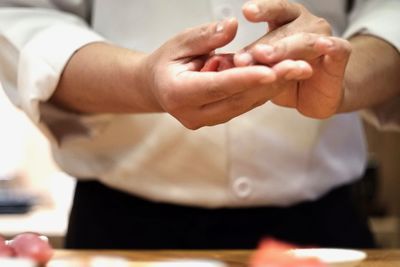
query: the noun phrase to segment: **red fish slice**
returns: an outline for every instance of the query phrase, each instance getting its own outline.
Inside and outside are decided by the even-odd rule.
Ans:
[[[287,252],[296,247],[273,239],[267,239],[262,242],[260,246],[252,256],[250,260],[250,267],[327,267],[325,263],[316,258],[309,258],[297,257]]]
[[[221,71],[235,67],[233,60],[233,54],[216,54],[207,59],[204,65],[200,71],[203,72],[216,72]]]

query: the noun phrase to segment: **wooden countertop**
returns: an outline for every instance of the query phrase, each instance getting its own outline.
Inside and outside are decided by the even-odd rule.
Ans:
[[[64,259],[67,261],[75,261],[73,260],[85,261],[93,257],[121,257],[126,259],[130,262],[129,266],[146,266],[137,263],[139,262],[144,262],[165,260],[178,259],[211,259],[224,262],[230,267],[246,267],[252,251],[246,250],[212,250],[196,251],[174,250],[146,251],[148,250],[138,251],[103,250],[83,250],[79,251],[75,250],[57,250],[53,259],[48,265],[51,267],[56,267],[61,266],[66,267],[65,262],[62,264],[57,264],[57,262]],[[358,267],[396,267],[400,266],[400,250],[366,250],[368,256],[366,260],[361,263]],[[91,265],[81,265],[86,267]]]

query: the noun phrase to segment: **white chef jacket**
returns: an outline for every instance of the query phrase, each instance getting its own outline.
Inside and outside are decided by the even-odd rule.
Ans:
[[[295,110],[284,108],[268,103],[221,125],[201,128],[195,131],[186,129],[174,118],[168,114],[130,114],[122,115],[110,114],[84,115],[69,113],[46,103],[53,93],[65,64],[77,49],[91,42],[105,40],[128,48],[150,52],[177,33],[188,27],[233,16],[239,17],[240,26],[237,38],[223,50],[234,51],[255,40],[266,32],[266,25],[246,22],[241,13],[242,0],[113,0],[98,0],[89,5],[90,1],[76,0],[22,0],[16,1],[2,1],[1,5],[9,7],[0,9],[0,78],[7,93],[14,103],[22,108],[52,141],[52,148],[56,162],[68,173],[81,179],[97,179],[108,185],[151,200],[207,207],[238,207],[268,205],[285,206],[308,200],[314,200],[333,188],[351,182],[362,174],[366,161],[366,149],[359,117],[354,113],[338,115],[326,120],[317,120],[304,117]],[[400,8],[400,0],[358,1],[350,19],[345,13],[346,0],[305,0],[301,2],[316,14],[327,18],[334,28],[335,33],[341,35],[347,28],[346,37],[362,31],[377,35],[400,48],[400,32],[397,18]],[[92,28],[88,27],[85,20],[91,23]]]

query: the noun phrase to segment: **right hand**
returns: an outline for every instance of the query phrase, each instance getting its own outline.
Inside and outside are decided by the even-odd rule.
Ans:
[[[227,45],[234,37],[238,27],[236,19],[230,19],[222,22],[209,24],[187,30],[170,40],[152,54],[143,58],[140,66],[143,88],[151,97],[154,103],[159,109],[169,113],[182,123],[186,128],[193,129],[223,123],[252,109],[263,104],[281,93],[280,81],[288,77],[298,80],[309,78],[312,74],[312,70],[309,64],[303,61],[286,60],[277,64],[280,70],[279,75],[271,68],[267,66],[249,66],[237,68],[233,68],[218,72],[200,72],[208,57],[214,54],[215,49]]]

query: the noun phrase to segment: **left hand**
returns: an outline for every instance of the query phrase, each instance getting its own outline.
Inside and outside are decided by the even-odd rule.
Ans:
[[[272,43],[296,33],[302,32],[319,34],[328,36],[332,36],[332,29],[328,21],[323,18],[314,15],[303,6],[296,3],[292,3],[287,0],[250,0],[245,3],[242,8],[243,13],[247,20],[254,23],[259,23],[264,22],[268,23],[268,38],[263,42]]]
[[[278,105],[295,108],[303,114],[310,117],[322,119],[334,115],[340,107],[343,100],[344,88],[343,82],[346,67],[351,51],[351,47],[348,41],[340,38],[331,37],[331,27],[325,20],[313,15],[301,5],[291,3],[285,0],[253,0],[246,3],[243,8],[243,13],[248,20],[254,22],[268,22],[271,31],[255,42],[244,48],[242,52],[235,55],[234,61],[236,66],[242,66],[254,64],[272,65],[287,59],[308,61],[313,69],[313,76],[306,80],[287,84],[285,90],[271,101]]]

